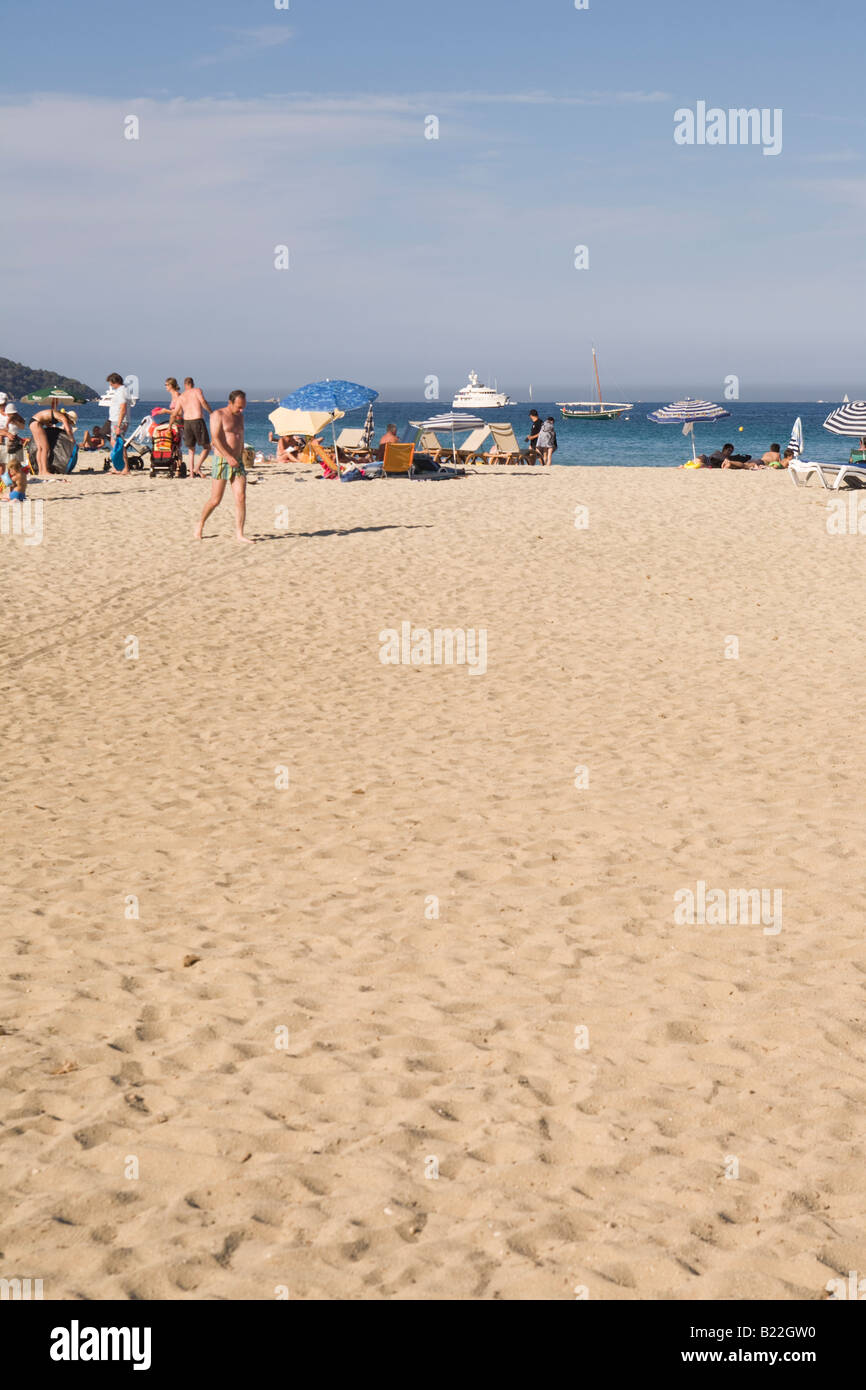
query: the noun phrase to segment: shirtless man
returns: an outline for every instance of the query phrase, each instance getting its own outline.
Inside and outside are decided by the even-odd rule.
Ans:
[[[254,543],[244,536],[245,511],[246,474],[243,462],[245,391],[233,390],[228,397],[228,406],[211,412],[211,426],[215,452],[211,470],[213,482],[211,496],[205,506],[199,523],[194,534],[196,539],[202,540],[204,525],[211,514],[221,502],[227,482],[231,483],[235,501],[236,523],[236,541],[244,543]]]
[[[183,420],[183,442],[188,450],[188,472],[190,477],[203,477],[201,469],[211,451],[211,445],[206,424],[203,417],[204,410],[212,414],[212,409],[200,389],[196,387],[192,378],[187,376],[184,381],[184,391],[172,399],[170,421]],[[195,460],[196,448],[199,444],[202,448],[199,469],[195,469]]]

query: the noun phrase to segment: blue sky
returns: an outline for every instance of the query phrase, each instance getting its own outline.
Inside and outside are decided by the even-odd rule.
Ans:
[[[6,177],[0,216],[5,263],[3,355],[100,383],[109,370],[136,373],[145,389],[190,372],[215,394],[237,384],[270,396],[326,374],[362,380],[388,396],[422,397],[427,376],[438,376],[444,399],[473,367],[524,400],[531,381],[537,399],[589,389],[589,344],[598,344],[607,395],[722,394],[725,377],[737,374],[743,398],[866,395],[866,349],[860,324],[866,279],[862,224],[866,203],[860,7],[847,0],[709,4],[596,0],[578,12],[572,0],[495,3],[296,0],[278,11],[272,1],[115,5],[86,0],[74,10],[51,0],[39,6],[39,85],[31,63],[5,64],[0,105],[0,144]],[[776,158],[753,146],[677,146],[673,112],[700,102],[719,107],[782,108],[783,148]],[[4,49],[34,52],[33,10],[4,14]],[[589,270],[574,269],[574,246],[589,246]],[[278,245],[289,246],[290,269],[273,268]],[[425,117],[439,118],[439,140],[425,140]],[[139,121],[139,140],[124,140],[124,120]]]

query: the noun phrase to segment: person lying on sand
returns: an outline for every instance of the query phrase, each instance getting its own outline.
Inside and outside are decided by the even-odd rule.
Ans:
[[[781,466],[781,446],[777,443],[771,443],[768,450],[761,458],[762,463],[775,467]]]
[[[725,443],[721,450],[715,452],[709,456],[709,466],[720,468],[743,468],[752,469],[759,466],[750,455],[735,454],[733,444]]]

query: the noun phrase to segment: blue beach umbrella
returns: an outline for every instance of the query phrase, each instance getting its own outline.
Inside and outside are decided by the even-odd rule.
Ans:
[[[347,381],[327,379],[303,386],[279,401],[280,406],[290,409],[337,411],[346,412],[369,404],[378,398],[378,392],[364,386]]]
[[[371,404],[378,396],[378,392],[359,384],[339,379],[327,379],[302,386],[279,401],[280,407],[310,411],[326,411],[336,415]],[[332,421],[335,457],[339,467],[339,453]]]
[[[647,419],[660,424],[679,423],[684,425],[683,433],[689,433],[692,438],[693,460],[696,456],[694,441],[694,422],[699,421],[713,421],[729,417],[730,412],[710,402],[686,398],[648,414]]]

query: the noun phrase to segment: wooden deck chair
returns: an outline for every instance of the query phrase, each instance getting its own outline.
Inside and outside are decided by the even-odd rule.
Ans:
[[[343,428],[336,439],[336,444],[338,449],[347,451],[360,449],[364,447],[364,436],[365,432],[363,428]]]
[[[462,445],[458,446],[454,454],[461,463],[471,464],[477,461],[484,462],[485,456],[482,446],[490,431],[490,426],[484,425],[471,433]],[[451,451],[447,449],[446,453],[450,456]]]
[[[385,446],[383,465],[383,476],[413,477],[413,460],[415,449],[415,444],[389,443]]]
[[[444,448],[435,432],[431,431],[422,431],[417,441],[415,446],[418,452],[428,454],[437,462],[444,453],[450,453],[450,451]]]
[[[478,459],[488,463],[515,464],[533,462],[537,459],[537,449],[522,449],[518,443],[512,425],[504,423],[496,423],[489,426],[494,441],[493,448]]]
[[[359,458],[370,458],[372,454],[372,448],[364,442],[365,432],[364,428],[344,428],[336,438],[337,451],[341,460],[345,459],[352,460]]]

